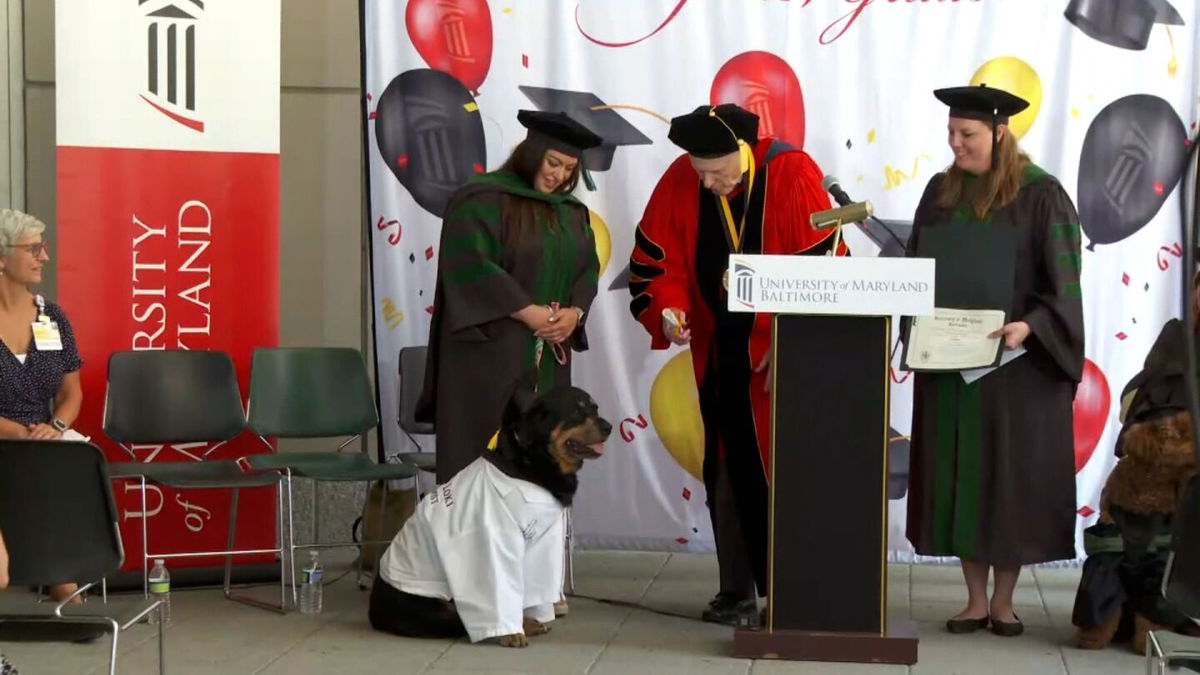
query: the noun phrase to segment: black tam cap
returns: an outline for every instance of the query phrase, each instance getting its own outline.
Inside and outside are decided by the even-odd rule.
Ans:
[[[1111,46],[1134,50],[1142,50],[1146,48],[1154,24],[1184,25],[1183,19],[1175,8],[1166,0],[1071,0],[1063,14],[1068,21],[1089,36]]]
[[[672,119],[668,138],[690,155],[702,158],[718,157],[739,151],[739,140],[752,144],[757,143],[759,120],[758,116],[734,104],[722,104],[717,106],[700,106],[692,112]]]
[[[950,107],[950,116],[983,121],[993,124],[1007,124],[1010,116],[1021,112],[1029,106],[1029,102],[1008,92],[981,84],[979,85],[938,89],[933,92],[936,98]]]
[[[558,112],[545,112],[529,110],[520,110],[517,117],[519,122],[528,129],[530,137],[537,135],[545,139],[551,148],[578,158],[585,150],[601,145],[602,140],[599,136],[564,113]]]

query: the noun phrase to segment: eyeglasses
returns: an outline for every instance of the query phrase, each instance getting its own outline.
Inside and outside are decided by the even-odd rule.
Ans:
[[[46,242],[36,242],[38,243],[24,244],[14,244],[9,246],[9,248],[23,248],[28,250],[33,257],[39,257],[44,253],[49,255],[50,249],[50,245]]]

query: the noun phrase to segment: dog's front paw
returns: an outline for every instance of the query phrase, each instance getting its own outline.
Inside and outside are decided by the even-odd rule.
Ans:
[[[500,636],[498,639],[500,645],[504,647],[515,648],[523,648],[529,645],[528,640],[525,634],[521,633]]]
[[[547,624],[532,618],[526,617],[523,620],[523,630],[527,636],[536,636],[543,635],[549,632],[552,628]]]

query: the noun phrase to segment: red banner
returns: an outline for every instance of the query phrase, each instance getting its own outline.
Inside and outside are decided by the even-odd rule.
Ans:
[[[108,357],[113,351],[132,349],[216,349],[231,353],[245,396],[253,348],[277,345],[278,287],[278,199],[262,197],[278,195],[279,155],[70,147],[59,146],[59,300],[74,325],[85,365],[81,372],[85,407],[75,427],[101,444],[112,461],[129,461],[128,455],[103,436],[101,425]],[[153,487],[148,495],[147,512],[153,551],[222,550],[226,543],[229,491],[203,490],[177,491]],[[242,491],[237,543],[241,547],[266,547],[275,544],[273,489],[263,488]],[[142,505],[137,484],[118,481],[115,487],[127,557],[126,568],[140,567]],[[138,461],[196,461],[209,446],[135,446]],[[235,457],[266,450],[248,434],[214,452],[213,457]],[[210,558],[181,561],[173,564],[214,564]]]

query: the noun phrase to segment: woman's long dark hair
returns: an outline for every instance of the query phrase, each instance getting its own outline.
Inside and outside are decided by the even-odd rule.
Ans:
[[[501,216],[504,225],[502,239],[505,244],[527,237],[539,223],[545,223],[547,227],[553,229],[558,227],[555,211],[549,204],[538,200],[519,198],[510,198],[505,200]],[[534,190],[534,181],[550,145],[535,136],[524,140],[516,146],[500,170],[514,173],[523,179]],[[556,193],[570,193],[577,187],[582,171],[582,159],[580,159],[571,175],[556,188]]]

